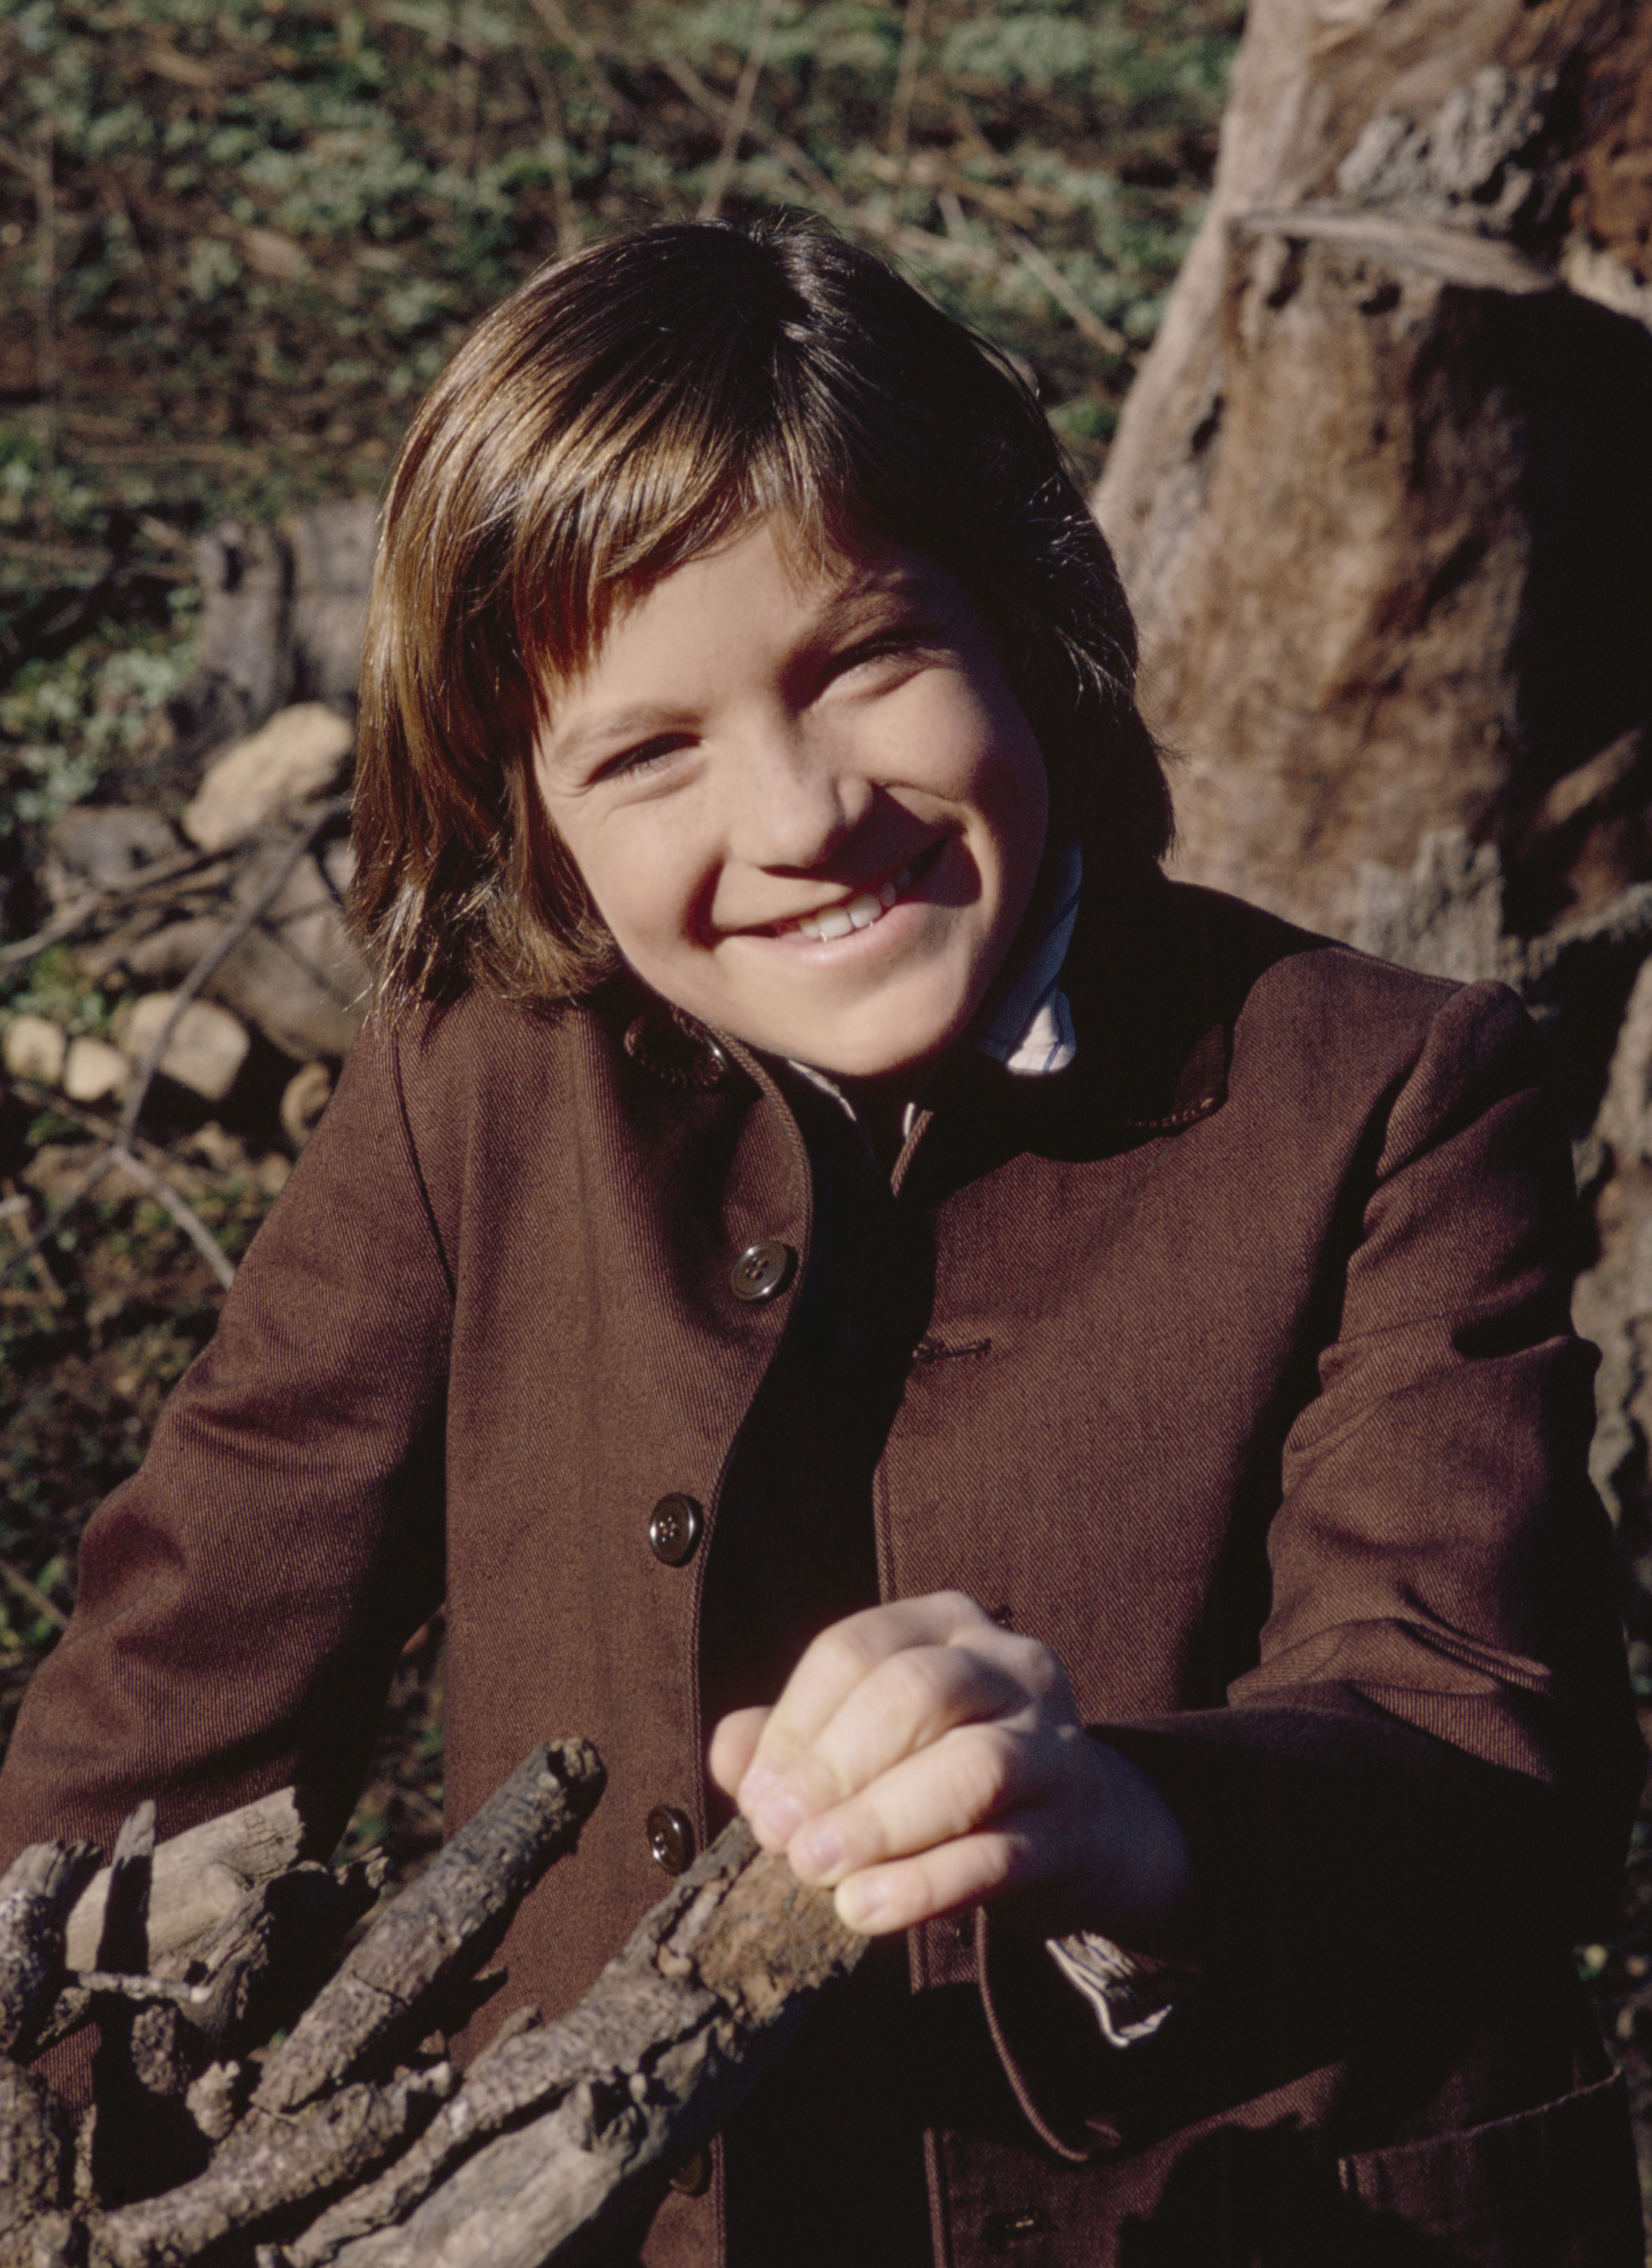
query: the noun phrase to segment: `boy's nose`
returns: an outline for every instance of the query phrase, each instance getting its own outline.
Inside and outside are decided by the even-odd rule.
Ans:
[[[729,831],[731,848],[742,862],[772,871],[812,872],[829,861],[860,821],[871,799],[867,783],[834,763],[802,734],[780,733],[765,735],[752,747],[734,785]]]

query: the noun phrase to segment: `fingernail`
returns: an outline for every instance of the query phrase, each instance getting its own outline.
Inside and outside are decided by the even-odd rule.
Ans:
[[[799,1841],[794,1856],[803,1870],[822,1880],[837,1870],[843,1863],[844,1852],[841,1838],[837,1831],[828,1824],[822,1823],[806,1831]]]
[[[836,1890],[835,1902],[840,1919],[851,1929],[865,1933],[874,1928],[885,1905],[882,1889],[875,1879],[852,1877]]]
[[[737,1798],[741,1808],[749,1817],[753,1816],[766,1797],[778,1783],[778,1775],[773,1769],[765,1766],[751,1768],[739,1784]]]
[[[803,1805],[794,1794],[781,1788],[748,1814],[759,1835],[778,1845],[786,1845],[801,1823],[805,1815]]]

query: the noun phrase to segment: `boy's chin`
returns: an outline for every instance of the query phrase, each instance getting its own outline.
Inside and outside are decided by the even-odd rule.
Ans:
[[[756,1039],[749,1042],[763,1051],[804,1064],[832,1079],[859,1086],[920,1082],[951,1049],[968,1026],[969,1018],[962,1017],[942,1024],[915,1044],[907,1037],[882,1042],[866,1032],[842,1036],[799,1032],[787,1038]]]

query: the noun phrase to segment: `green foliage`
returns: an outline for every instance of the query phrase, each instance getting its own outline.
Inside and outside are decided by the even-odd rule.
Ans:
[[[33,1013],[58,1024],[71,1036],[83,1034],[107,1038],[110,1034],[110,1005],[104,995],[85,974],[72,948],[63,946],[49,947],[17,973],[4,1005],[5,1015]],[[48,1130],[32,1131],[32,1143],[54,1138]]]
[[[718,160],[726,115],[760,19],[756,0],[0,0],[0,130],[14,158],[0,173],[0,293],[27,315],[0,344],[0,381],[18,409],[0,427],[0,615],[29,623],[62,594],[92,590],[116,553],[133,570],[181,576],[175,538],[230,512],[268,519],[293,503],[381,486],[408,411],[479,311],[551,253],[629,225],[699,210]],[[910,93],[898,92],[905,11],[897,0],[781,0],[724,209],[812,208],[895,257],[946,306],[1024,358],[1081,466],[1093,474],[1199,210],[1238,21],[1232,0],[1049,0],[1042,7],[930,0]],[[101,612],[85,636],[18,666],[0,649],[0,827],[48,818],[116,770],[194,663],[187,599]],[[1124,347],[1101,352],[1016,249],[1029,241]]]

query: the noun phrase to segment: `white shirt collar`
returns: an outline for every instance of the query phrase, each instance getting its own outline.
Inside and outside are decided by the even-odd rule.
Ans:
[[[1016,979],[976,1042],[977,1049],[1002,1064],[1013,1075],[1027,1077],[1046,1076],[1067,1068],[1076,1057],[1076,1035],[1069,1003],[1059,981],[1077,919],[1082,873],[1082,854],[1075,842],[1064,850],[1054,898]],[[828,1073],[795,1059],[788,1059],[792,1069],[839,1102],[852,1119],[856,1115],[852,1103]],[[903,1132],[910,1134],[920,1105],[909,1103]]]

